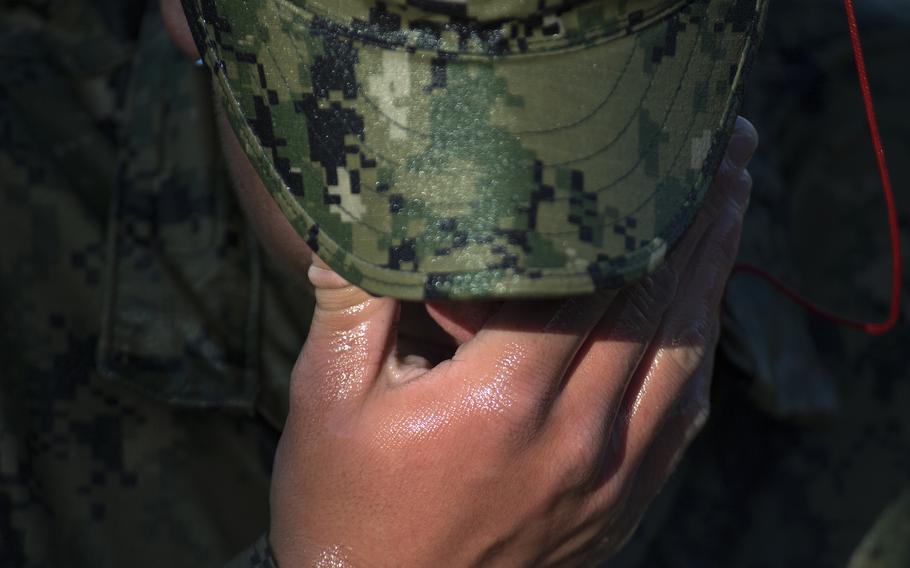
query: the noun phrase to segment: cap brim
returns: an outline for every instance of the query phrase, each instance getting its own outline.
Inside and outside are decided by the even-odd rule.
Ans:
[[[692,221],[718,167],[738,110],[743,76],[759,40],[766,0],[705,0],[689,2],[632,31],[549,52],[498,56],[454,55],[410,47],[398,48],[338,33],[320,17],[284,0],[205,2],[205,14],[195,0],[185,0],[197,40],[214,70],[230,121],[263,182],[301,236],[340,276],[372,293],[404,299],[448,298],[555,297],[621,287],[654,269]]]

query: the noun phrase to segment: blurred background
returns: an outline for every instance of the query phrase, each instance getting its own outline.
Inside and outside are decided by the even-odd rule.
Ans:
[[[910,566],[910,329],[908,322],[910,287],[905,286],[902,321],[894,333],[876,338],[812,317],[756,277],[740,274],[730,284],[726,301],[725,328],[715,381],[711,420],[616,566],[849,566],[853,568]],[[740,258],[764,267],[816,302],[850,317],[879,322],[887,314],[890,289],[890,254],[885,205],[862,103],[842,0],[772,0],[768,29],[749,84],[742,114],[754,122],[763,141],[751,168],[755,182]],[[857,1],[858,17],[903,230],[904,263],[910,261],[910,52],[910,2],[903,0]]]

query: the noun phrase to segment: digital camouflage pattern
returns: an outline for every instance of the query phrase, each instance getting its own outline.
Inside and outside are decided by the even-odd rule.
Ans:
[[[719,164],[739,106],[742,80],[759,40],[767,0],[607,0],[561,1],[495,0],[384,2],[369,0],[186,0],[184,4],[201,53],[213,71],[226,109],[241,142],[274,198],[303,238],[342,276],[372,293],[407,299],[563,296],[622,286],[656,267],[694,217]]]
[[[158,17],[157,4],[114,0],[63,0],[3,3],[0,8],[0,344],[0,567],[212,566],[225,563],[267,530],[269,477],[278,431],[257,394],[269,347],[257,339],[261,287],[248,276],[257,273],[255,252],[214,152],[208,73],[192,66],[171,46]],[[238,557],[237,567],[265,565],[251,552]]]
[[[274,566],[265,533],[270,465],[287,410],[287,380],[310,321],[313,297],[288,281],[255,246],[236,206],[214,143],[208,71],[192,66],[170,46],[157,15],[157,2],[109,0],[21,0],[0,6],[0,438],[0,567],[212,566]],[[808,317],[759,282],[740,275],[732,282],[727,299],[724,343],[716,372],[712,419],[624,552],[606,564],[609,568],[795,566],[869,568],[906,568],[910,498],[910,387],[908,301],[898,331],[876,339]],[[772,4],[766,38],[743,112],[755,121],[765,141],[752,166],[756,183],[742,254],[795,283],[810,295],[847,313],[874,318],[887,308],[888,256],[883,207],[859,99],[840,0],[793,0]],[[872,76],[898,194],[905,252],[910,252],[910,159],[907,59],[910,11],[892,0],[868,1],[859,8]],[[407,318],[420,306],[404,304],[403,342],[420,340],[427,332]]]

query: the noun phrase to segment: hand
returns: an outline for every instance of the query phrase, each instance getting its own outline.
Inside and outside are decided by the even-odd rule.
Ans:
[[[318,261],[310,270],[318,305],[309,336],[292,375],[290,413],[276,456],[272,492],[271,541],[281,566],[515,566],[578,565],[613,554],[626,540],[708,414],[708,395],[719,324],[719,305],[737,250],[752,180],[744,168],[758,141],[752,125],[741,118],[720,173],[699,217],[659,271],[617,294],[603,293],[560,301],[488,303],[485,317],[462,325],[452,306],[434,305],[429,311],[460,344],[452,357],[434,366],[418,356],[398,357],[396,350],[399,303],[390,299],[374,298],[345,282]]]

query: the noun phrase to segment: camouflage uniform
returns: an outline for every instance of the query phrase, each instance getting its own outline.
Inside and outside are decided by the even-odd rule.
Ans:
[[[172,48],[158,18],[157,3],[92,0],[5,2],[0,9],[0,261],[0,369],[0,566],[193,566],[225,563],[267,529],[269,472],[283,412],[259,394],[266,355],[279,347],[259,334],[264,284],[256,250],[229,191],[213,141],[208,78]],[[239,565],[256,565],[256,548],[239,557]],[[287,377],[288,366],[268,371]]]
[[[158,21],[157,4],[108,0],[33,0],[0,6],[0,294],[0,370],[0,566],[187,566],[204,564],[269,565],[266,541],[239,552],[267,529],[269,468],[287,405],[287,378],[309,322],[310,298],[288,288],[253,242],[226,184],[211,126],[208,73],[189,65],[170,45]],[[609,566],[843,566],[853,554],[854,567],[906,566],[908,499],[900,497],[910,472],[910,378],[903,350],[910,339],[909,326],[876,340],[809,318],[757,281],[741,275],[731,284],[722,361],[718,364],[713,418],[629,546]],[[753,168],[758,182],[742,254],[793,280],[816,298],[872,318],[887,304],[887,249],[882,210],[838,1],[797,0],[772,6],[768,37],[745,113],[755,119],[766,143]],[[906,59],[907,18],[884,1],[866,11],[870,61],[898,188],[908,183],[906,85],[890,77]],[[909,203],[899,195],[904,227],[910,226]]]

